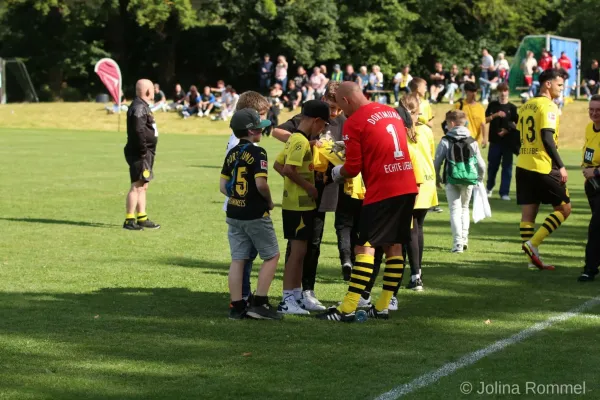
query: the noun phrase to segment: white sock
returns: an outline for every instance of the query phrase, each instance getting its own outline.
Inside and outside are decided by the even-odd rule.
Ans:
[[[303,298],[302,292],[302,288],[294,288],[293,291],[294,296],[296,300],[302,300]]]
[[[285,299],[291,296],[295,298],[293,290],[283,290],[283,301],[287,300]]]
[[[417,275],[411,275],[411,281],[413,282],[417,281],[420,277],[420,274],[415,274]]]

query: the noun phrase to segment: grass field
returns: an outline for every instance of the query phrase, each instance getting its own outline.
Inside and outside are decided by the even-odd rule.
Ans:
[[[122,154],[125,134],[105,131],[115,118],[98,111],[98,105],[62,105],[28,106],[0,107],[0,276],[0,399],[316,399],[371,399],[471,353],[572,309],[598,296],[598,284],[583,285],[576,282],[583,260],[589,212],[579,169],[580,152],[574,148],[561,150],[569,170],[574,214],[541,248],[546,259],[558,265],[556,271],[531,272],[526,269],[518,235],[519,208],[513,203],[492,199],[493,218],[472,226],[469,251],[461,255],[450,254],[451,241],[447,207],[442,196],[443,214],[429,214],[425,224],[424,293],[400,291],[400,311],[392,313],[390,321],[368,321],[364,324],[337,324],[290,316],[281,322],[228,321],[227,275],[229,256],[221,196],[217,184],[227,137],[212,134],[207,121],[177,121],[173,115],[159,115],[160,136],[155,181],[149,186],[149,216],[164,226],[160,231],[132,232],[121,230],[129,175]],[[406,395],[408,399],[600,398],[597,373],[600,362],[600,304],[596,303],[586,310]],[[328,305],[340,300],[347,286],[341,281],[332,214],[328,217],[316,288],[317,296]],[[535,395],[525,392],[526,381],[541,384],[586,384],[586,395]],[[476,392],[480,382],[520,385],[521,394],[464,395],[460,389],[462,382],[471,382]],[[270,181],[276,204],[281,199],[282,181],[273,174]],[[271,290],[273,303],[280,298],[282,265]],[[581,118],[583,102],[566,111],[565,120]],[[267,137],[263,143],[272,158],[282,145]],[[561,128],[565,135],[583,135],[582,124]],[[283,249],[280,209],[275,209],[273,219]],[[207,135],[173,134],[185,123],[187,132]],[[213,123],[217,134],[227,129],[225,124]],[[187,127],[204,127],[198,133]]]

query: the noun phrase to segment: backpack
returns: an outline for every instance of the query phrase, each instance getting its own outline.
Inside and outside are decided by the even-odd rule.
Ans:
[[[228,197],[233,197],[234,191],[237,181],[237,170],[239,162],[243,152],[247,149],[250,144],[246,144],[241,147],[234,162],[229,181],[226,184],[226,190]]]
[[[477,185],[479,176],[477,167],[478,167],[477,155],[471,145],[475,140],[470,137],[459,140],[445,135],[445,139],[449,141],[450,145],[446,157],[444,176],[446,177],[446,183],[460,185]]]

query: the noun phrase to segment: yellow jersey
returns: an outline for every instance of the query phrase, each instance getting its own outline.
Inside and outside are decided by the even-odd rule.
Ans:
[[[284,149],[278,156],[276,160],[280,165],[291,165],[296,167],[300,176],[305,179],[313,185],[315,184],[315,178],[313,162],[313,155],[309,141],[303,133],[297,132],[292,134],[286,143]],[[313,210],[317,207],[315,200],[311,198],[305,190],[287,177],[284,177],[284,188],[282,204],[282,209],[286,210],[303,211]]]
[[[420,183],[418,196],[417,196],[414,209],[427,209],[438,205],[438,201],[436,183],[434,163],[433,161],[435,149],[434,139],[432,130],[426,125],[418,125],[415,127],[416,137],[416,142],[409,140],[407,141],[417,183]]]
[[[590,122],[586,128],[585,139],[585,143],[582,150],[583,154],[582,160],[582,167],[600,167],[600,130],[596,130],[594,127],[594,123]]]
[[[517,167],[542,174],[549,174],[553,168],[553,163],[544,146],[541,133],[543,129],[553,129],[555,146],[558,144],[559,110],[557,105],[550,99],[544,96],[539,96],[529,100],[520,108],[518,113],[519,117],[517,124],[517,128],[520,132],[521,142],[520,152],[517,159]]]
[[[345,153],[334,151],[334,141],[327,139],[321,139],[322,147],[314,147],[313,152],[313,162],[315,171],[325,173],[327,170],[330,163],[334,166],[343,165],[345,161]],[[361,173],[356,176],[356,177],[348,179],[347,178],[344,184],[344,193],[356,199],[364,199],[366,191]]]
[[[481,125],[486,123],[485,110],[483,106],[478,102],[473,103],[469,104],[464,101],[460,101],[454,104],[454,109],[461,110],[466,114],[468,122],[467,127],[471,133],[472,138],[478,142],[482,141],[483,137],[481,133]]]
[[[418,122],[422,123],[423,124],[428,124],[433,118],[433,114],[432,110],[431,105],[428,100],[424,99],[420,99],[420,103],[419,112]]]

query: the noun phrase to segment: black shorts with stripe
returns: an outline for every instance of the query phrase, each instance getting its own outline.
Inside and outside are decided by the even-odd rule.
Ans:
[[[131,183],[140,181],[149,182],[154,178],[153,168],[154,162],[154,154],[150,152],[147,153],[145,157],[141,157],[138,155],[130,155],[125,152],[125,159],[129,166],[130,179]]]
[[[566,184],[562,183],[559,171],[554,169],[548,174],[543,174],[517,167],[516,172],[517,198],[517,204],[521,205],[536,204],[549,204],[555,207],[564,204],[570,203],[570,197]]]
[[[282,212],[284,238],[288,240],[309,240],[312,236],[314,221],[316,210],[303,211],[287,210],[283,209]]]
[[[358,245],[363,246],[367,244],[373,247],[409,243],[412,220],[412,215],[416,197],[416,194],[405,194],[362,206],[359,225]]]

